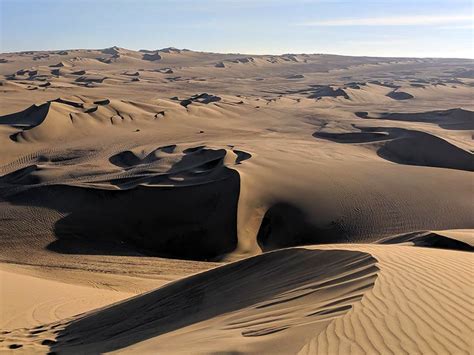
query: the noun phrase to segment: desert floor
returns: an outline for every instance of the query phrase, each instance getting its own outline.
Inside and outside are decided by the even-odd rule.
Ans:
[[[474,257],[474,159],[474,60],[455,59],[379,58],[308,54],[270,56],[204,53],[172,48],[150,51],[135,51],[115,47],[99,50],[0,53],[0,353],[93,354],[97,353],[172,354],[474,354]]]

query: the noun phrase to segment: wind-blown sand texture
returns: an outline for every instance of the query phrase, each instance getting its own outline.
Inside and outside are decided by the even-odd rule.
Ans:
[[[474,127],[474,61],[459,59],[379,58],[310,54],[265,55],[215,54],[170,48],[136,51],[115,47],[105,49],[10,53],[0,55],[0,351],[15,353],[87,354],[117,352],[141,354],[155,353],[388,354],[470,354],[474,347],[473,267],[474,219],[473,141]]]

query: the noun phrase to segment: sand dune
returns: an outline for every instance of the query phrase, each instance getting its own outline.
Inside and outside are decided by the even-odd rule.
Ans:
[[[423,132],[411,130],[406,130],[398,128],[372,127],[354,127],[360,129],[362,132],[341,133],[315,132],[314,137],[330,139],[342,143],[365,143],[378,142],[373,146],[377,147],[377,154],[382,157],[389,160],[405,164],[437,167],[457,169],[470,171],[474,171],[474,155],[433,135]]]
[[[170,353],[182,353],[192,348],[195,353],[234,352],[258,353],[276,345],[279,353],[328,353],[404,351],[408,352],[461,353],[468,352],[472,345],[469,335],[473,309],[469,304],[469,285],[457,276],[461,272],[468,272],[472,254],[459,252],[401,246],[346,246],[326,246],[322,251],[312,248],[277,251],[227,265],[174,283],[147,294],[64,321],[56,322],[41,327],[19,330],[9,333],[12,340],[3,346],[16,345],[28,350],[49,346],[53,351],[98,353],[116,351],[127,353],[145,353],[163,350]]]
[[[356,113],[359,117],[366,119],[380,119],[410,122],[424,122],[436,124],[445,129],[462,130],[474,130],[474,113],[471,111],[458,108],[454,109],[437,111],[432,111],[417,113],[384,113],[373,116],[369,116],[369,114],[364,112]]]
[[[264,353],[281,354],[470,353],[473,347],[472,270],[473,224],[473,98],[472,60],[352,57],[318,54],[253,55],[244,53],[219,54],[170,48],[134,51],[114,46],[103,49],[78,49],[0,54],[0,144],[0,269],[1,351],[21,353]]]
[[[387,94],[387,96],[393,99],[398,100],[406,100],[414,98],[414,96],[408,93],[401,91],[396,91],[396,90]]]
[[[469,353],[473,346],[469,323],[472,323],[473,309],[469,300],[470,286],[465,279],[459,277],[460,274],[468,275],[472,257],[471,253],[419,248],[388,246],[383,247],[365,246],[356,249],[369,252],[378,260],[379,273],[374,287],[350,313],[336,320],[299,352],[303,354],[320,353],[342,354],[350,352],[363,353]]]
[[[174,151],[174,145],[154,149],[150,153],[125,151],[109,157],[110,163],[117,167],[108,174],[91,176],[89,171],[83,171],[85,179],[81,177],[81,171],[77,171],[74,179],[69,177],[67,185],[57,185],[61,173],[53,167],[63,162],[70,164],[82,157],[81,152],[75,152],[61,159],[45,156],[38,157],[39,162],[1,177],[2,186],[14,186],[18,192],[5,198],[16,204],[22,205],[33,196],[43,196],[40,206],[59,211],[68,216],[54,223],[54,232],[58,240],[46,247],[51,250],[64,253],[74,253],[78,239],[92,240],[98,244],[105,242],[118,244],[129,243],[150,253],[197,259],[203,259],[218,256],[233,250],[236,244],[236,207],[239,190],[239,175],[224,166],[222,161],[232,159],[237,163],[237,156],[231,152],[195,147],[185,149],[180,153]],[[124,217],[121,200],[132,210]],[[178,198],[175,204],[168,201]],[[104,201],[104,194],[109,195]],[[161,230],[157,237],[156,230]]]
[[[154,61],[160,60],[162,58],[158,51],[154,53],[145,53],[142,58],[143,60]]]
[[[201,93],[203,94],[197,94],[187,99],[181,100],[180,103],[182,106],[186,107],[191,104],[191,103],[196,102],[207,104],[213,102],[220,101],[221,99],[220,97],[212,95],[210,95],[206,93]]]
[[[325,328],[331,321],[349,311],[355,303],[360,302],[366,292],[372,288],[377,276],[376,260],[368,254],[350,251],[323,251],[300,249],[273,252],[227,265],[174,283],[152,292],[72,320],[43,327],[41,333],[26,329],[23,334],[32,334],[40,339],[53,336],[61,340],[52,342],[52,351],[99,353],[131,347],[138,352],[161,351],[180,352],[192,346],[194,351],[207,352],[244,350],[253,353],[263,350],[269,343],[278,344],[282,352],[296,352],[304,345],[306,340]],[[27,349],[40,341],[32,342],[22,345]],[[288,334],[292,335],[292,342],[287,341]],[[22,333],[14,333],[21,340]],[[130,313],[139,317],[129,317]]]
[[[405,244],[418,246],[438,248],[455,250],[474,251],[474,234],[472,230],[448,230],[446,231],[436,231],[414,232],[406,234],[391,236],[377,241],[377,243],[386,244]]]

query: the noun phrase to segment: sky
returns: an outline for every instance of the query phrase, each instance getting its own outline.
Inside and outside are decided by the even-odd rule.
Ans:
[[[9,52],[29,50],[48,50],[82,48],[102,48],[116,46],[137,50],[171,47],[226,53],[265,54],[304,53],[325,53],[372,56],[427,57],[445,57],[474,58],[474,0],[252,0],[0,0],[1,31],[0,52]]]

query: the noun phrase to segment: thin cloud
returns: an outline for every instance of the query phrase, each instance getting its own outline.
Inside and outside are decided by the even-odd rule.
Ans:
[[[440,29],[445,30],[452,30],[469,29],[474,29],[474,23],[470,23],[470,24],[461,25],[457,25],[445,26],[440,27]]]
[[[361,18],[331,19],[329,20],[314,21],[299,23],[302,26],[416,26],[439,25],[463,22],[474,21],[474,15],[416,15],[414,16],[379,17]]]

